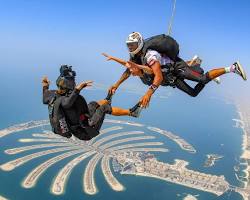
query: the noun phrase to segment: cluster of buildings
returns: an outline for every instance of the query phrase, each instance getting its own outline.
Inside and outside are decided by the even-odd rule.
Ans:
[[[158,178],[166,181],[196,189],[212,193],[217,195],[221,195],[230,189],[230,184],[226,181],[224,176],[219,176],[202,173],[192,170],[187,169],[188,162],[181,160],[175,160],[175,164],[170,164],[158,161],[152,154],[140,152],[120,152],[113,161],[114,170],[123,174],[137,175]]]

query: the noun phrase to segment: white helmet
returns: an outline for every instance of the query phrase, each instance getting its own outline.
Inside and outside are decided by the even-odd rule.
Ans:
[[[126,41],[126,44],[133,43],[137,43],[138,45],[136,49],[134,51],[130,52],[130,54],[132,57],[138,53],[143,47],[144,44],[142,35],[138,32],[133,32],[130,34],[129,35]]]

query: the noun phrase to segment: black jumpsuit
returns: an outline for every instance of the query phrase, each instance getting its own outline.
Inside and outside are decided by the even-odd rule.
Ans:
[[[107,104],[99,106],[98,102],[93,101],[87,104],[83,96],[80,95],[78,90],[75,89],[71,92],[65,95],[61,95],[61,105],[65,115],[67,122],[71,129],[73,135],[74,135],[80,139],[84,140],[88,140],[96,136],[102,125],[106,114],[110,114],[112,110],[111,105]],[[43,87],[43,103],[48,104],[53,99],[56,94],[56,90],[49,90],[48,87]],[[86,127],[90,126],[98,132],[87,131]],[[84,113],[84,115],[81,114]]]
[[[193,97],[196,97],[201,91],[210,80],[211,82],[211,80],[208,75],[208,73],[204,73],[203,69],[198,66],[191,67],[186,64],[186,62],[179,58],[178,58],[174,66],[174,71],[172,72],[175,77],[176,75],[175,85],[177,88],[188,94]],[[185,80],[185,79],[197,82],[199,83],[193,88],[186,83]]]
[[[173,64],[168,64],[164,66],[161,66],[163,75],[163,80],[161,84],[163,86],[169,86],[176,87],[189,95],[193,97],[196,97],[201,91],[210,80],[211,82],[211,80],[206,72],[205,75],[203,69],[199,66],[191,67],[187,65],[185,61],[184,62],[181,58],[177,58],[175,63]],[[144,73],[142,77],[140,77],[143,83],[147,85],[151,85],[152,84],[154,79],[154,75],[146,74]],[[138,56],[137,56],[131,59],[130,60],[138,64],[144,64],[145,66],[145,58],[142,58]],[[185,79],[193,81],[198,82],[196,86],[193,88],[186,83]]]

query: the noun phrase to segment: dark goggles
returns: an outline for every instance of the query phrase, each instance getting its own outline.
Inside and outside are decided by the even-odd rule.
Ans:
[[[128,44],[127,42],[127,47],[130,48],[137,48],[138,46],[138,42],[129,42]]]

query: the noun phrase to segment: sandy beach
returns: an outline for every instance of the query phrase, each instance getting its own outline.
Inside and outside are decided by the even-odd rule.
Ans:
[[[242,153],[241,158],[246,159],[250,159],[250,151],[248,150],[247,149],[248,142],[247,137],[247,132],[244,128],[243,126],[243,137],[242,148],[243,152]]]
[[[188,194],[187,196],[182,199],[184,200],[198,200],[195,196]]]
[[[0,200],[9,200],[5,198],[1,196],[0,196]]]
[[[248,135],[249,135],[247,127],[248,127],[248,118],[246,118],[248,109],[244,109],[244,105],[239,104],[237,105],[236,106],[238,111],[239,119],[241,123],[241,127],[243,132],[242,139],[242,153],[240,157],[242,159],[247,160],[245,161],[250,160],[250,150],[248,150],[249,143],[248,139]],[[248,180],[249,180],[249,177],[250,167],[247,163],[247,167],[242,171],[246,174],[245,178]],[[240,193],[244,200],[248,200],[248,195],[239,191],[238,192]],[[248,186],[248,181],[246,181],[244,183],[244,189],[248,189],[249,185]]]

